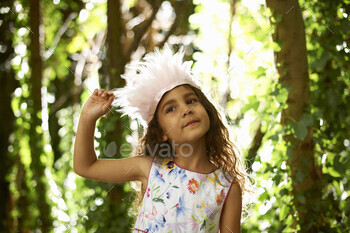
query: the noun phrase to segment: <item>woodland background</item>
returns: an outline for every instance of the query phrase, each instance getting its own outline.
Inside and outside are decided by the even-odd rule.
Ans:
[[[112,89],[126,85],[120,75],[126,71],[125,66],[140,58],[158,46],[162,47],[166,41],[176,50],[184,44],[186,52],[186,60],[194,59],[193,70],[200,74],[213,99],[223,107],[250,171],[256,176],[259,198],[251,210],[251,217],[242,223],[242,232],[350,232],[350,62],[349,57],[350,29],[350,1],[284,0],[213,0],[199,1],[172,0],[168,1],[154,0],[2,0],[0,4],[0,143],[0,230],[4,232],[129,232],[131,216],[130,210],[132,183],[111,184],[84,179],[73,172],[73,142],[82,105],[95,88]],[[114,111],[99,120],[96,132],[96,150],[99,158],[122,158],[116,150],[122,143],[130,143],[140,131],[138,124]]]

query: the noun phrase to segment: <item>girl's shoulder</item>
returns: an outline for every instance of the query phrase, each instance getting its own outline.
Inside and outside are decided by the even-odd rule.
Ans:
[[[142,157],[144,161],[142,161],[142,165],[141,165],[144,176],[144,177],[148,178],[148,176],[152,167],[153,163],[156,167],[163,166],[165,166],[166,165],[168,161],[172,160],[171,157],[152,156],[151,156],[139,156]]]
[[[138,156],[141,161],[140,160],[140,165],[142,172],[144,178],[147,179],[148,179],[148,176],[152,166],[153,161],[153,157],[149,156]]]
[[[170,161],[172,161],[172,157],[167,156],[169,157],[155,156],[154,155],[154,160],[153,160],[156,165],[164,166],[166,164]]]

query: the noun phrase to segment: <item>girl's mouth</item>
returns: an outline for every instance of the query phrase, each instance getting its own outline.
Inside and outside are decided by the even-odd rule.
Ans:
[[[197,124],[199,121],[194,120],[189,122],[184,126],[187,127],[197,125]]]

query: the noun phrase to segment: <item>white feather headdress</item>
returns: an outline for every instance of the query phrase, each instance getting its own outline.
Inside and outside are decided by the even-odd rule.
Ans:
[[[122,116],[127,115],[133,119],[139,119],[141,123],[144,127],[147,127],[155,112],[157,105],[164,93],[181,84],[190,84],[202,90],[201,81],[192,74],[191,69],[192,61],[183,62],[184,52],[182,46],[178,53],[174,54],[166,43],[164,47],[161,51],[157,47],[155,51],[146,55],[143,62],[138,62],[136,66],[127,68],[131,68],[132,74],[129,72],[125,75],[120,76],[127,81],[125,87],[112,90],[115,96],[115,99],[112,104],[114,106],[118,106],[122,107],[116,111],[123,112]]]

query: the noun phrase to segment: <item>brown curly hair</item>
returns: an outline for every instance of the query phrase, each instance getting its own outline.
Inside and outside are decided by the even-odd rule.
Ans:
[[[206,110],[210,120],[210,127],[206,135],[206,142],[207,156],[209,156],[209,161],[217,167],[222,168],[225,178],[231,182],[238,183],[242,191],[242,195],[246,192],[251,192],[249,176],[241,159],[241,153],[239,149],[229,138],[229,132],[222,120],[221,116],[215,107],[207,98],[201,90],[189,84],[183,84],[193,89],[199,100]],[[159,149],[165,146],[170,149],[169,153],[173,154],[174,153],[173,149],[168,141],[162,142],[161,139],[162,131],[158,124],[157,115],[158,105],[152,119],[149,123],[145,133],[139,140],[135,156],[159,156]],[[137,214],[140,209],[143,196],[147,187],[141,187],[138,192],[135,190],[135,198],[133,203],[134,223],[135,225]],[[228,177],[227,174],[234,179],[233,180]],[[153,151],[153,155],[148,152]],[[246,208],[243,205],[243,210]]]

